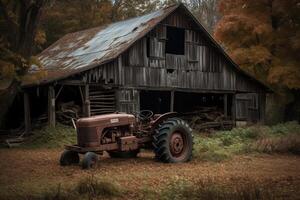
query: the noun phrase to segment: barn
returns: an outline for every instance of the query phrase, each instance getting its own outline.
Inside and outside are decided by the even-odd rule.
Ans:
[[[57,119],[57,114],[62,104],[70,102],[77,105],[80,111],[78,116],[91,116],[119,111],[121,112],[134,113],[145,109],[160,113],[175,111],[180,113],[193,111],[197,107],[217,106],[230,121],[264,122],[266,95],[270,90],[268,87],[240,69],[193,15],[183,4],[179,4],[160,9],[149,14],[104,26],[67,34],[37,56],[43,67],[32,66],[27,77],[22,83],[24,115],[23,119],[27,130],[31,129],[33,122],[44,115],[49,124],[55,126]]]

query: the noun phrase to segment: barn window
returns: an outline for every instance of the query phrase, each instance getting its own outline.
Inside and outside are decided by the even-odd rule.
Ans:
[[[167,27],[167,36],[166,49],[166,53],[171,54],[180,55],[184,55],[185,50],[184,45],[185,41],[185,29],[172,27]]]

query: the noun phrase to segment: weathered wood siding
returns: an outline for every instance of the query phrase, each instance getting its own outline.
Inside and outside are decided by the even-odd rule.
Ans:
[[[180,88],[205,90],[209,90],[247,92],[255,92],[260,91],[261,86],[237,70],[218,50],[201,30],[197,30],[195,25],[183,14],[177,11],[162,21],[159,25],[143,38],[139,40],[116,60],[93,69],[83,74],[83,79],[89,83],[94,83],[109,84],[119,86],[131,87]],[[185,51],[184,55],[165,54],[167,35],[167,26],[172,26],[185,28]]]

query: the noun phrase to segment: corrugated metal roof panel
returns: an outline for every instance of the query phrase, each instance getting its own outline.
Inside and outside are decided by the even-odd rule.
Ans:
[[[45,83],[60,79],[79,72],[84,71],[108,61],[115,58],[129,47],[133,43],[142,37],[154,27],[158,23],[179,6],[175,5],[170,7],[158,10],[149,14],[127,20],[114,23],[103,27],[99,27],[74,33],[67,34],[37,56],[47,74],[42,78],[31,81],[24,81],[23,86],[29,85]],[[31,74],[37,72],[36,67],[33,66],[29,72]]]

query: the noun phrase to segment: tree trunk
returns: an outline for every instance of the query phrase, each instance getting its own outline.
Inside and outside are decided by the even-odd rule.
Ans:
[[[16,80],[12,80],[8,87],[4,89],[0,90],[0,97],[1,95],[0,102],[0,127],[2,127],[4,126],[5,116],[12,104],[15,98],[18,91],[18,90],[20,83]]]

